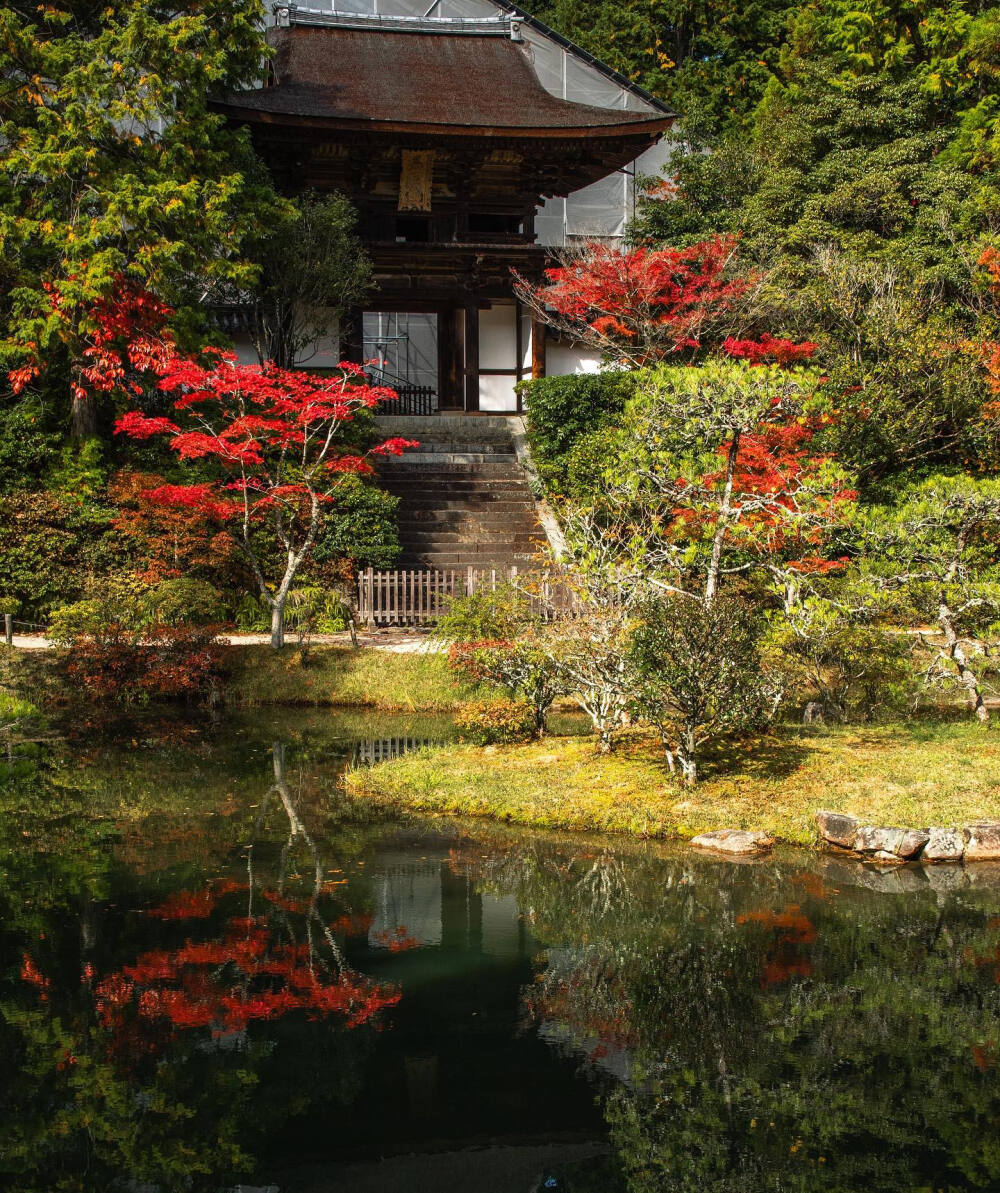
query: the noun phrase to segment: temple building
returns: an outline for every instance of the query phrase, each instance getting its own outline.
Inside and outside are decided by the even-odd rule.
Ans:
[[[666,155],[659,141],[674,117],[660,102],[511,4],[484,0],[337,0],[332,9],[277,7],[268,36],[276,52],[264,86],[215,101],[229,120],[246,126],[280,188],[291,194],[307,189],[342,192],[358,209],[360,234],[373,261],[376,285],[364,310],[354,312],[310,365],[334,364],[341,357],[376,362],[385,380],[400,391],[400,413],[518,411],[515,383],[526,377],[594,370],[600,364],[577,346],[553,341],[515,301],[510,269],[537,280],[558,249],[589,238],[620,239],[634,205],[638,176],[658,174]]]

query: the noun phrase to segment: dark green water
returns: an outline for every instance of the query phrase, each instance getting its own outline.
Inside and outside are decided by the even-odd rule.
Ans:
[[[668,1192],[1000,1189],[1000,997],[1000,877],[990,869],[880,872],[792,850],[750,865],[703,858],[682,847],[517,832],[483,823],[376,822],[343,802],[336,780],[344,765],[449,734],[440,721],[387,721],[299,713],[207,726],[154,718],[126,727],[72,726],[69,735],[10,755],[0,781],[0,1187],[12,1190],[279,1190],[283,1193],[528,1193],[535,1190]]]

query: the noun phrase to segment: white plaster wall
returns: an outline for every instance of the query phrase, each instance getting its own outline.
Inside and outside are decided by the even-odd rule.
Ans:
[[[494,302],[490,307],[479,311],[479,368],[517,371],[516,321],[516,309],[514,303]]]
[[[479,381],[479,407],[482,412],[497,413],[514,413],[517,407],[517,396],[515,390],[516,376],[481,375]]]
[[[546,373],[553,376],[594,374],[601,371],[602,363],[600,355],[579,346],[552,342],[546,344]]]

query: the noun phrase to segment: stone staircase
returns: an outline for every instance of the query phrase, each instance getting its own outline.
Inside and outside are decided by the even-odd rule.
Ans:
[[[379,462],[379,483],[399,499],[399,530],[403,553],[398,566],[407,569],[433,569],[530,567],[546,543],[526,474],[515,451],[514,433],[520,422],[505,416],[435,416],[425,417],[381,416],[376,419],[379,437],[401,437],[419,440],[420,447]]]

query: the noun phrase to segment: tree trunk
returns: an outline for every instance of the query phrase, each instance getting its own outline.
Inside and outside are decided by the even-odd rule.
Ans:
[[[739,448],[740,438],[739,431],[734,433],[727,455],[726,475],[717,526],[713,539],[710,563],[706,579],[705,596],[706,607],[711,604],[717,594],[724,541],[728,528],[732,511],[731,504],[735,470]]]
[[[975,715],[980,722],[985,723],[989,722],[989,712],[982,695],[978,678],[969,666],[968,661],[954,626],[953,616],[943,592],[939,600],[938,620],[946,638],[947,656],[955,666],[960,684],[965,688]]]
[[[680,764],[684,783],[689,786],[694,786],[697,781],[697,756],[698,748],[695,733],[691,728],[685,730],[682,737],[683,745],[678,752],[678,760]]]
[[[280,650],[284,644],[284,609],[285,601],[284,596],[279,596],[273,602],[271,608],[271,647],[276,650]]]
[[[97,432],[97,415],[95,399],[90,395],[82,395],[74,394],[71,406],[70,429],[73,440],[79,443],[95,436]]]

